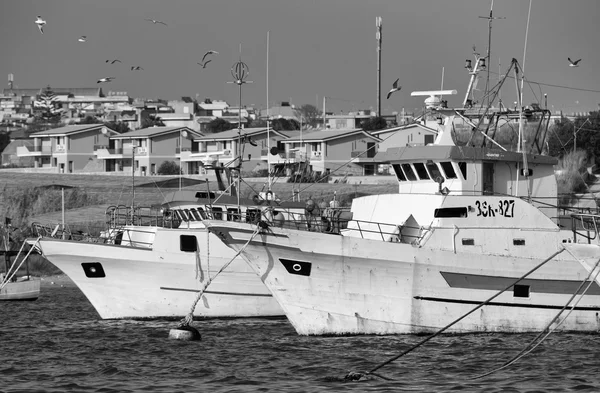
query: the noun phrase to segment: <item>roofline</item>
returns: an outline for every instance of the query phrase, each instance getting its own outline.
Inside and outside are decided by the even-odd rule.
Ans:
[[[73,130],[68,132],[58,133],[44,133],[48,131],[56,130],[57,129],[52,129],[44,131],[33,133],[29,135],[30,138],[41,137],[63,136],[72,135],[91,130],[91,129],[104,127],[108,130],[114,133],[118,133],[116,131],[107,126],[103,124],[90,124],[90,127],[83,128],[78,130]],[[67,126],[65,127],[60,127],[62,128],[71,127]]]
[[[368,137],[374,139],[379,142],[382,142],[382,140],[376,136],[368,132],[361,129],[357,129],[347,133],[334,136],[330,136],[325,138],[290,138],[281,142],[285,143],[304,142],[325,142],[330,140],[334,140],[340,138],[350,136],[357,134],[363,134]]]
[[[115,136],[111,136],[111,139],[121,139],[144,138],[150,138],[167,134],[173,132],[179,131],[183,129],[192,133],[201,133],[186,126],[181,127],[167,127],[171,129],[154,134],[150,135],[137,135],[132,136],[127,133],[119,134]],[[141,129],[139,130],[134,130],[129,132],[141,131],[146,129]],[[153,127],[147,127],[151,129]],[[162,127],[156,127],[159,128],[164,128]]]

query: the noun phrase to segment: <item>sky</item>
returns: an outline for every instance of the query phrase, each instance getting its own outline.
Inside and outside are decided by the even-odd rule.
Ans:
[[[242,85],[242,104],[261,109],[286,101],[295,105],[312,104],[321,109],[326,96],[326,110],[337,113],[365,109],[377,110],[377,62],[376,17],[382,16],[381,91],[382,114],[421,109],[424,97],[411,97],[412,91],[437,90],[443,88],[457,90],[458,94],[446,97],[449,106],[461,106],[470,76],[464,66],[466,59],[473,59],[473,46],[485,56],[488,46],[488,21],[480,16],[489,16],[492,0],[94,0],[0,0],[0,76],[8,88],[8,73],[14,74],[14,85],[21,88],[62,87],[102,87],[103,92],[126,91],[131,97],[177,99],[184,96],[225,100],[231,105],[239,105],[239,87],[232,83],[231,67],[240,59],[249,67],[249,83]],[[539,84],[525,84],[524,103],[543,102],[546,93],[548,109],[575,112],[597,111],[600,100],[600,66],[598,0],[532,0],[527,32],[529,0],[495,0],[492,15],[503,18],[492,21],[490,83],[497,83],[499,72],[505,73],[514,57],[523,67],[526,79]],[[501,94],[506,104],[516,101],[515,82],[509,78]],[[204,69],[197,64],[208,50],[218,51]],[[386,100],[386,94],[397,78],[402,89]],[[47,22],[42,35],[34,22],[38,14]],[[582,59],[578,67],[569,67],[568,59]],[[115,77],[110,83],[97,84],[97,79]],[[487,76],[484,72],[478,86],[483,89]],[[120,59],[123,63],[107,64],[107,59]],[[156,24],[144,19],[160,20],[168,25]],[[77,42],[81,35],[87,36],[86,42]],[[141,66],[143,70],[131,71],[131,66]]]

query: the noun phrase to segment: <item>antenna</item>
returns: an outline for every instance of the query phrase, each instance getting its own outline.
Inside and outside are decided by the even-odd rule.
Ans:
[[[269,97],[269,51],[270,31],[267,31],[267,51],[266,56],[267,60],[266,61],[266,86],[267,108],[267,149],[268,183],[268,191],[271,191],[271,176],[270,157],[271,153],[270,148],[270,120]]]

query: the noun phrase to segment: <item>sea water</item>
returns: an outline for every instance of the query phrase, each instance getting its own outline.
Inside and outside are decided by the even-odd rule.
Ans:
[[[596,333],[581,334],[553,333],[531,353],[509,367],[480,379],[473,378],[497,368],[520,352],[536,335],[532,334],[479,334],[438,336],[412,352],[381,368],[377,372],[389,380],[374,378],[359,382],[344,381],[346,373],[370,370],[422,340],[423,336],[384,336],[312,337],[298,336],[286,319],[243,319],[197,320],[193,324],[202,333],[202,340],[192,342],[167,339],[170,331],[178,321],[102,320],[76,286],[69,279],[54,283],[46,278],[42,284],[40,299],[32,302],[0,302],[0,392],[318,392],[351,391],[361,392],[400,391],[439,392],[448,391],[491,392],[529,392],[600,391],[600,335]]]

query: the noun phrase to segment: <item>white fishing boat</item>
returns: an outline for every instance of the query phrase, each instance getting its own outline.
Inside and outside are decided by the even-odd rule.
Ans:
[[[5,218],[5,224],[2,233],[2,246],[0,246],[0,255],[4,256],[4,265],[3,270],[0,270],[0,301],[24,301],[37,300],[39,296],[41,282],[39,278],[32,277],[29,273],[29,267],[26,252],[11,249],[12,242],[10,234],[13,229],[9,218]],[[24,266],[26,269],[26,275],[21,271]]]
[[[264,221],[258,225],[244,222],[206,221],[207,228],[232,249],[239,252],[270,290],[299,334],[308,335],[432,333],[439,330],[462,315],[467,315],[446,330],[455,333],[490,332],[528,332],[544,330],[588,278],[588,271],[565,245],[591,241],[597,237],[594,228],[584,216],[574,216],[574,232],[562,230],[558,224],[557,185],[554,170],[557,159],[543,154],[550,112],[535,105],[524,112],[520,93],[518,110],[480,105],[472,100],[472,89],[484,59],[476,57],[475,67],[468,66],[471,78],[462,108],[449,109],[438,96],[449,92],[427,92],[428,115],[439,118],[434,142],[425,146],[410,146],[390,149],[377,155],[392,165],[399,184],[398,194],[359,197],[353,200],[350,217],[331,208],[327,210],[328,223],[318,226],[305,224],[314,211],[310,205],[304,215],[293,216],[283,227]],[[584,297],[573,306],[570,316],[560,321],[559,329],[571,331],[598,331],[600,327],[600,283],[590,281]],[[499,123],[519,130],[518,151],[511,151],[502,145]],[[519,81],[518,64],[514,58],[511,67]],[[525,116],[531,129],[528,134],[523,133]],[[483,304],[476,312],[468,313]]]
[[[281,216],[287,214],[286,209],[302,211],[304,205],[298,202],[279,205],[270,193],[261,193],[252,199],[239,199],[234,196],[206,191],[193,191],[181,190],[167,195],[161,208],[113,206],[106,210],[106,226],[102,233],[90,234],[62,224],[52,225],[33,224],[33,229],[38,238],[31,238],[27,241],[36,247],[44,257],[61,270],[77,285],[103,319],[178,318],[188,314],[190,307],[204,282],[214,276],[219,269],[233,258],[235,253],[207,232],[201,220],[208,216],[222,220],[257,219],[271,204],[277,205]],[[230,266],[211,283],[210,290],[205,292],[194,312],[194,317],[268,317],[283,316],[283,311],[260,280],[239,256]]]

